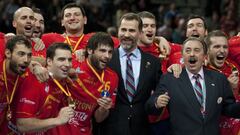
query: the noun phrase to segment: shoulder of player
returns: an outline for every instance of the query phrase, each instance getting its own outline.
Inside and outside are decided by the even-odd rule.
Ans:
[[[42,35],[42,37],[46,37],[57,36],[61,36],[61,34],[53,32],[49,33],[46,33]]]
[[[24,81],[30,82],[31,86],[33,83],[34,85],[41,84],[41,82],[39,82],[36,76],[36,74],[35,76],[32,72],[28,71],[30,72],[26,72],[24,76],[23,75]]]

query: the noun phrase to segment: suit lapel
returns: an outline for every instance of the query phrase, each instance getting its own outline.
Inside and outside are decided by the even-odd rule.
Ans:
[[[208,117],[210,112],[211,112],[211,108],[212,108],[215,103],[216,105],[216,101],[214,101],[215,97],[214,99],[216,92],[215,87],[215,83],[211,78],[210,74],[209,74],[208,70],[204,70],[204,76],[206,88],[206,102],[205,107],[206,105],[206,112]]]
[[[194,90],[192,86],[191,82],[186,71],[186,69],[183,69],[182,74],[180,76],[182,82],[180,83],[181,89],[183,93],[188,101],[188,102],[192,107],[196,114],[198,114],[201,118],[202,116],[202,115],[200,111],[200,105],[196,96],[194,92]]]
[[[144,84],[144,76],[146,71],[145,67],[146,63],[146,60],[144,55],[140,50],[141,54],[141,61],[140,68],[139,81],[137,87],[137,91],[136,95],[139,94],[140,91]]]

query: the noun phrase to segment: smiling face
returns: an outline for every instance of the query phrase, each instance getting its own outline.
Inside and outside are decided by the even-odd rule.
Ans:
[[[113,48],[109,45],[100,44],[95,50],[88,50],[88,52],[89,56],[88,56],[90,64],[96,69],[100,71],[105,69],[106,68],[109,61],[111,60],[113,52]]]
[[[49,72],[51,72],[52,73],[54,78],[58,80],[61,80],[67,77],[70,69],[72,66],[72,55],[71,51],[63,49],[57,49],[55,50],[55,54],[53,58],[54,59],[48,58],[47,59],[47,63]]]
[[[142,31],[143,31],[140,35],[140,43],[145,45],[149,45],[152,44],[155,37],[156,29],[156,23],[154,19],[148,18],[141,18],[143,23],[143,26]]]
[[[223,66],[226,59],[228,55],[229,50],[228,49],[228,42],[226,37],[220,36],[215,36],[214,38],[214,36],[210,38],[211,43],[210,43],[208,51],[208,60],[210,64],[216,68],[221,68]]]
[[[34,15],[33,11],[29,8],[25,7],[23,7],[19,9],[15,12],[14,16],[13,25],[13,27],[17,28],[16,29],[16,34],[19,35],[23,35],[29,38],[31,38],[33,33],[34,25]]]
[[[77,33],[82,34],[82,32],[83,34],[84,24],[86,24],[87,19],[85,15],[84,17],[80,9],[81,8],[76,7],[72,7],[70,8],[66,8],[64,11],[62,22],[62,26],[64,26],[66,30],[66,32],[70,34],[75,34]]]
[[[139,24],[137,20],[127,20],[123,19],[121,22],[121,23],[119,27],[118,33],[118,37],[120,41],[120,43],[123,48],[126,52],[130,52],[136,48],[137,47],[137,43],[140,35],[140,32],[138,26],[139,28]]]
[[[202,67],[204,61],[206,57],[206,54],[205,56],[203,46],[201,42],[196,40],[190,40],[188,41],[184,44],[182,54],[184,62],[185,67],[189,70],[188,71],[194,74],[198,73]]]

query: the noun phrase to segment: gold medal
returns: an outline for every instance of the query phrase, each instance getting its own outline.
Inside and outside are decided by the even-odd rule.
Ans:
[[[12,117],[12,113],[10,109],[9,108],[6,115],[6,119],[9,121],[10,121]]]
[[[74,98],[68,97],[68,106],[74,109],[75,109],[76,105],[73,99]]]

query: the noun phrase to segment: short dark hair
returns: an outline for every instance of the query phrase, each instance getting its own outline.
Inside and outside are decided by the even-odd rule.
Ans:
[[[187,19],[185,25],[186,30],[187,29],[187,25],[190,20],[195,19],[201,19],[203,21],[204,27],[206,30],[208,29],[205,18],[202,16],[194,14],[190,15]]]
[[[64,13],[65,9],[72,8],[79,8],[80,9],[83,16],[86,16],[86,13],[83,7],[84,6],[79,5],[81,4],[73,3],[69,3],[67,4],[62,8],[61,13],[61,19],[65,18],[64,17]]]
[[[132,20],[136,20],[137,21],[139,25],[138,26],[139,31],[142,31],[142,28],[143,24],[141,19],[137,14],[133,13],[128,13],[124,14],[120,19],[120,21],[119,25],[121,25],[123,19],[124,20],[131,21]]]
[[[6,45],[6,49],[9,49],[11,53],[12,52],[13,52],[14,49],[17,44],[22,44],[26,46],[24,47],[31,48],[32,48],[32,44],[31,43],[25,36],[21,35],[17,35],[13,37],[7,41]]]
[[[89,40],[86,48],[94,51],[95,50],[100,46],[102,46],[102,45],[110,47],[114,49],[114,43],[110,35],[104,32],[98,32],[94,34]],[[86,56],[88,56],[88,53],[86,53]]]
[[[32,9],[34,13],[40,14],[43,15],[40,9],[35,7],[32,8]]]
[[[156,20],[154,19],[156,19],[154,15],[155,14],[150,13],[152,12],[145,11],[141,11],[143,12],[139,12],[137,15],[141,18],[148,18]]]
[[[189,41],[197,41],[201,43],[203,47],[204,54],[207,54],[207,46],[203,39],[204,38],[198,37],[190,37],[186,39],[183,43],[182,51],[183,51],[185,44]]]
[[[225,37],[226,39],[227,40],[228,40],[228,36],[223,32],[220,30],[215,30],[209,33],[208,34],[205,38],[204,40],[206,44],[208,49],[209,49],[210,45],[212,44],[211,39],[213,37]]]
[[[70,46],[71,45],[69,45],[66,43],[62,43],[58,42],[60,43],[54,43],[47,48],[46,57],[47,58],[53,59],[55,55],[57,49],[69,50],[72,54],[72,50]]]

